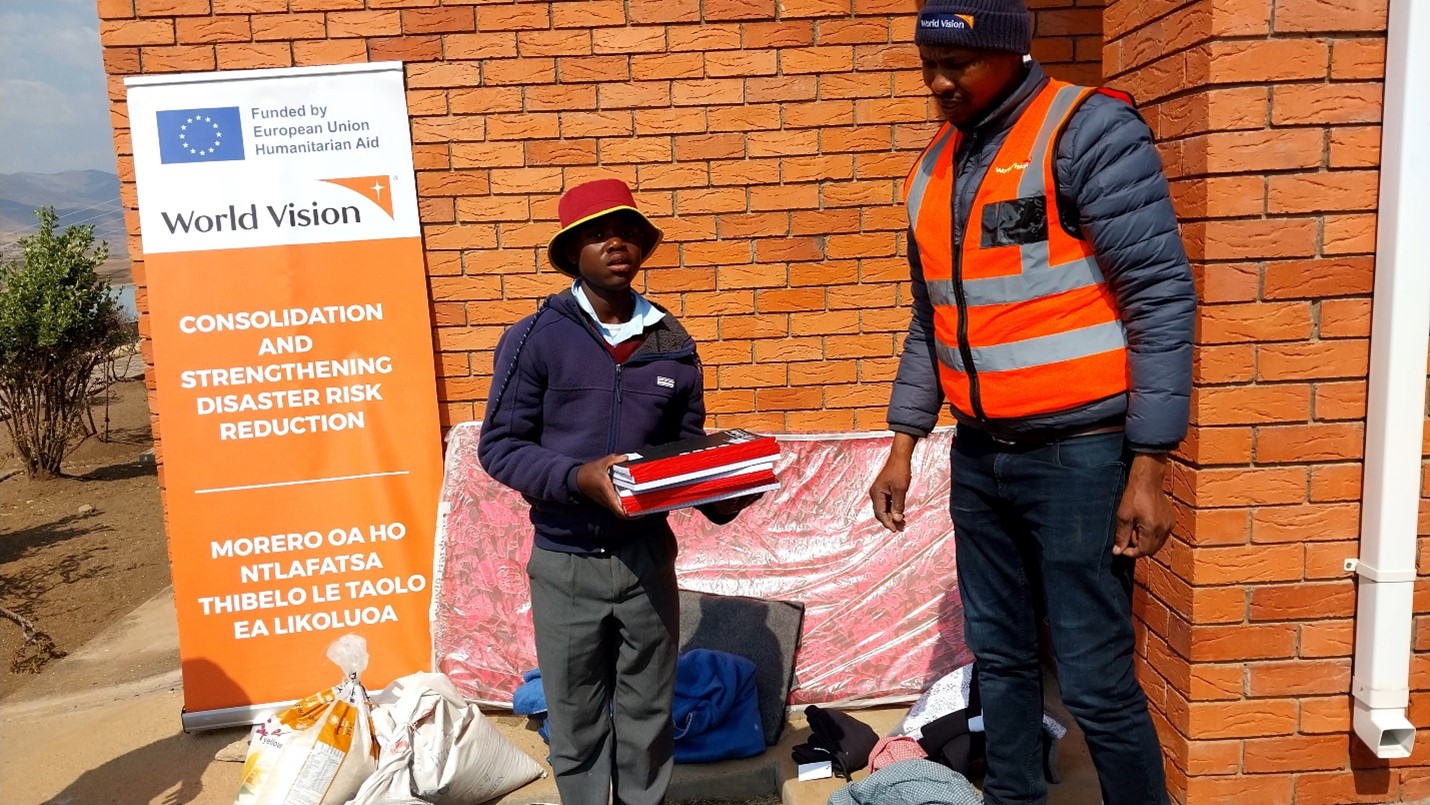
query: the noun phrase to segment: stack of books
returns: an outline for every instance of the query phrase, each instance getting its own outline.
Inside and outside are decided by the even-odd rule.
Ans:
[[[612,466],[611,476],[626,514],[633,516],[661,512],[774,490],[779,487],[773,469],[779,450],[775,439],[741,430],[727,430],[708,435],[666,444],[629,454],[627,461]]]

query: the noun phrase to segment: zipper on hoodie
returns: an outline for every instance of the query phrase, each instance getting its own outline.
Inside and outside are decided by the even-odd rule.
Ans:
[[[959,317],[957,331],[958,348],[970,383],[970,399],[975,419],[985,422],[986,416],[982,405],[980,384],[971,349],[968,343],[967,304],[963,286],[962,252],[957,214],[958,206],[958,192],[955,184],[950,211],[953,217],[951,250],[953,259],[953,288]],[[967,149],[955,172],[955,177],[967,166],[976,150],[977,133],[970,135]],[[966,238],[969,221],[965,222],[963,234]]]
[[[623,365],[616,363],[614,369],[614,391],[611,414],[611,425],[609,431],[608,447],[606,451],[608,455],[615,452],[618,437],[619,417],[619,410],[622,393],[622,375]]]

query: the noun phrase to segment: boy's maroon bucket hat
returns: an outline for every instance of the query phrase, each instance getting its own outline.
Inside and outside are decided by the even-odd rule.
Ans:
[[[547,252],[549,261],[555,268],[572,277],[579,277],[579,268],[567,259],[563,245],[566,238],[578,227],[601,216],[622,211],[629,211],[640,221],[644,236],[642,245],[643,260],[648,258],[664,237],[662,231],[637,209],[630,188],[620,179],[602,179],[584,183],[570,189],[561,198],[557,206],[561,228],[549,241]]]

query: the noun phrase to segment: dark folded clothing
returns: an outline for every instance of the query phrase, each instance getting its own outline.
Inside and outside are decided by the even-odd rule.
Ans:
[[[870,754],[878,740],[878,736],[872,728],[843,712],[822,709],[815,705],[809,705],[805,712],[812,732],[808,742],[793,747],[792,756],[796,763],[808,763],[829,760],[836,772],[847,778],[854,772],[867,766]]]
[[[970,732],[968,722],[970,710],[957,710],[924,725],[919,743],[929,757],[938,760],[964,776],[973,779],[981,768],[986,753],[983,732]]]

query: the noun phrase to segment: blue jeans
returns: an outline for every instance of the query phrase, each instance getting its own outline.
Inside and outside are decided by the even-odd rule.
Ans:
[[[1121,432],[1079,436],[1032,445],[1007,445],[971,428],[960,427],[952,455],[952,516],[955,526],[958,576],[968,644],[976,658],[987,732],[986,803],[1045,803],[1048,791],[1043,773],[1041,727],[1042,699],[1037,612],[1045,607],[1064,705],[1083,729],[1107,805],[1168,803],[1160,743],[1149,715],[1145,695],[1134,675],[1134,636],[1131,618],[1132,560],[1112,556],[1117,510],[1126,482],[1130,457]]]

